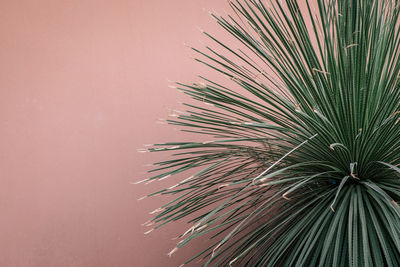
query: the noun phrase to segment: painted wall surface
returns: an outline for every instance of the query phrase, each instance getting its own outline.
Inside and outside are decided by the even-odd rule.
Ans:
[[[190,52],[182,44],[188,42],[200,47],[199,39],[205,39],[195,27],[201,27],[215,33],[221,31],[203,8],[221,10],[228,7],[225,0],[112,0],[1,0],[0,5],[0,253],[0,267],[83,266],[87,267],[130,266],[144,267],[180,265],[187,254],[193,254],[192,248],[183,249],[170,259],[166,255],[176,244],[170,239],[187,226],[183,223],[143,236],[146,229],[139,225],[150,218],[149,212],[166,200],[159,198],[137,202],[137,198],[158,188],[160,184],[146,186],[133,186],[130,182],[140,180],[147,169],[144,165],[162,159],[165,155],[136,153],[141,144],[183,139],[182,133],[156,123],[157,119],[167,117],[170,108],[178,107],[177,101],[185,97],[167,86],[168,80],[196,81],[195,74],[210,72],[189,58]],[[196,246],[204,246],[201,240]]]

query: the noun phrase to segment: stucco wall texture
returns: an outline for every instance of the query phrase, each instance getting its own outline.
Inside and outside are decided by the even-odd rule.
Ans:
[[[171,259],[166,255],[176,244],[171,239],[187,225],[183,222],[145,236],[146,228],[139,225],[151,218],[148,212],[160,206],[166,199],[158,198],[137,202],[137,198],[158,188],[162,185],[135,186],[129,183],[143,178],[148,168],[143,165],[162,159],[165,155],[136,152],[143,144],[183,139],[182,133],[171,128],[156,123],[157,119],[167,117],[170,108],[180,107],[177,101],[186,98],[169,87],[167,80],[197,81],[196,74],[211,72],[189,58],[191,54],[183,43],[188,42],[201,48],[199,41],[206,38],[198,31],[197,26],[217,34],[221,31],[205,10],[214,9],[221,12],[228,7],[224,0],[112,0],[1,0],[0,5],[0,253],[0,267],[82,266],[87,267],[117,266],[128,267],[179,266],[195,249],[204,245],[201,240],[192,247],[178,251]]]

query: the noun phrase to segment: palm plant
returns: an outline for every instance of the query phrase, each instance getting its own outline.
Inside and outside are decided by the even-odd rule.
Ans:
[[[219,46],[219,50],[207,46],[204,51],[191,48],[200,55],[196,60],[221,73],[228,80],[224,86],[203,76],[201,82],[190,84],[177,83],[176,87],[194,99],[199,104],[186,104],[187,110],[178,114],[168,123],[180,126],[184,131],[197,133],[208,137],[205,142],[173,142],[153,145],[148,151],[176,151],[174,158],[156,164],[154,175],[145,181],[159,180],[183,172],[191,172],[191,176],[175,185],[149,195],[175,195],[175,199],[156,210],[157,214],[148,224],[155,224],[155,229],[180,219],[190,218],[191,227],[179,236],[181,240],[171,254],[194,239],[212,235],[213,245],[191,259],[204,258],[204,266],[400,266],[400,156],[400,118],[399,49],[400,45],[399,2],[390,0],[309,0],[301,1],[289,0],[229,0],[234,15],[212,15],[221,26],[244,47],[237,49],[205,32]]]

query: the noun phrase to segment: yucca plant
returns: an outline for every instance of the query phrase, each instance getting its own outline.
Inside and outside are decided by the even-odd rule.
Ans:
[[[400,72],[399,51],[400,45],[399,2],[388,0],[239,0],[229,1],[233,15],[211,15],[237,41],[225,44],[206,32],[218,48],[192,49],[200,56],[195,60],[205,64],[225,77],[227,81],[224,85],[203,77],[201,82],[191,84],[177,83],[176,87],[197,101],[193,101],[169,123],[180,126],[182,130],[208,137],[202,142],[173,142],[154,145],[148,151],[175,151],[175,157],[155,164],[155,174],[145,181],[161,180],[186,171],[190,177],[177,184],[150,195],[175,195],[175,199],[156,210],[157,214],[148,224],[154,224],[156,229],[168,223],[188,217],[191,224],[188,230],[180,235],[178,245],[170,254],[196,238],[210,237],[214,244],[192,259],[203,258],[205,266],[400,266],[400,155]],[[242,46],[236,49],[238,40]]]

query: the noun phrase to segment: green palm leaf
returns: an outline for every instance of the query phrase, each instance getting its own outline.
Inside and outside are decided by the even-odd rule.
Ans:
[[[300,1],[288,0],[278,1],[238,0],[229,2],[235,15],[224,16],[212,15],[220,26],[243,46],[238,50],[235,45],[220,42],[210,34],[204,33],[216,43],[217,48],[193,49],[199,56],[195,59],[226,77],[226,84],[222,85],[203,77],[201,82],[192,84],[177,83],[176,87],[194,99],[197,104],[186,104],[187,110],[178,114],[168,123],[180,126],[184,131],[197,133],[209,137],[203,142],[173,142],[154,145],[149,151],[176,151],[173,158],[156,164],[155,175],[145,181],[160,180],[182,172],[191,173],[189,178],[151,195],[177,195],[176,199],[164,205],[152,221],[158,228],[168,223],[190,217],[191,228],[181,234],[177,249],[211,232],[215,244],[192,259],[202,257],[206,266],[400,266],[400,178],[400,85],[398,81],[400,69],[399,57],[400,51],[399,3],[387,0],[307,0],[300,6]]]

